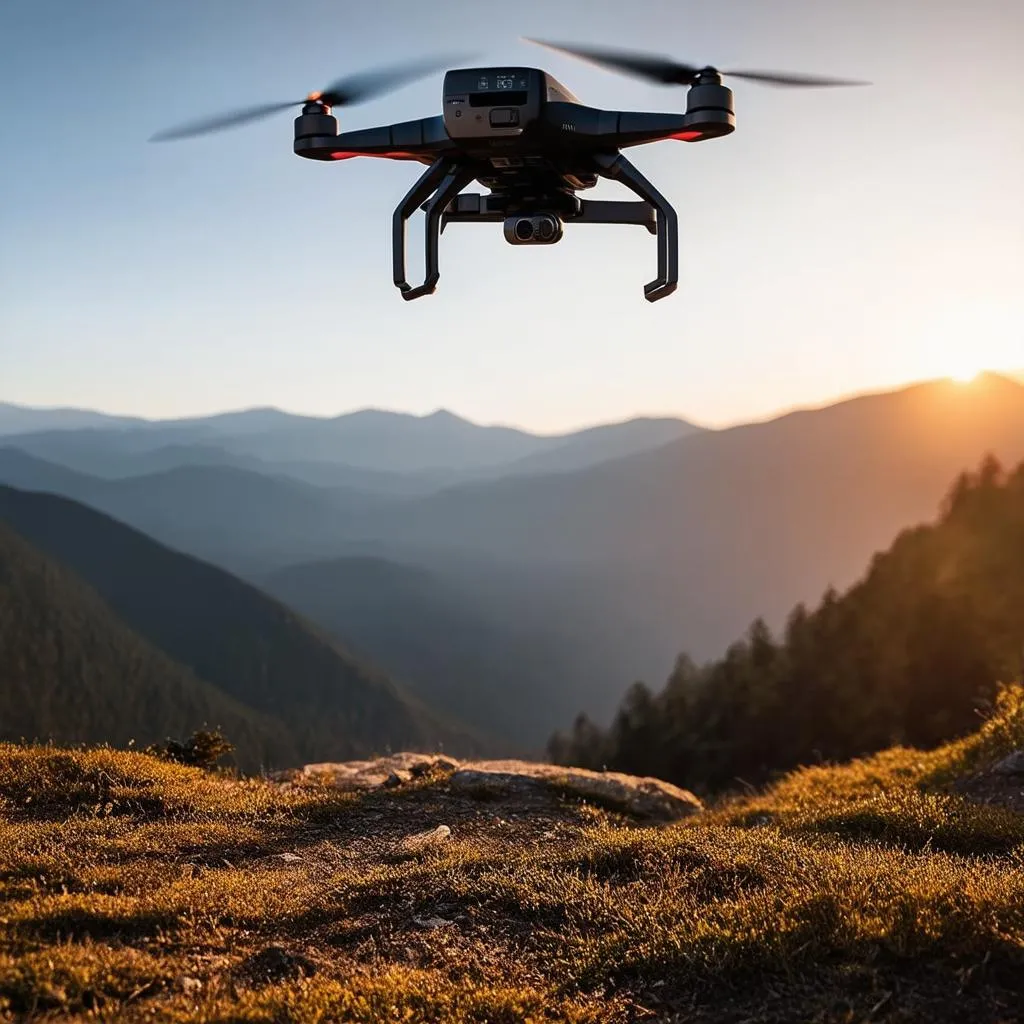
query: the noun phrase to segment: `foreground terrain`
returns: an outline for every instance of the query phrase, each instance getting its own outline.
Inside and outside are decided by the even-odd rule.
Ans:
[[[1024,744],[1024,690],[1009,689],[979,733],[935,752],[893,749],[860,763],[799,771],[767,790],[670,822],[633,816],[616,800],[587,801],[555,776],[529,789],[483,779],[472,785],[453,786],[453,767],[439,763],[366,792],[347,792],[300,774],[291,781],[233,780],[131,752],[0,746],[0,1001],[9,1019],[352,1021],[884,1021],[1017,1021],[1024,986],[1024,818],[1012,807],[1024,785],[1008,755]]]

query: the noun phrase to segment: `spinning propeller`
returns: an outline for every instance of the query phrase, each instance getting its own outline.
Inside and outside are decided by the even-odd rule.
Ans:
[[[228,129],[269,117],[293,107],[300,107],[310,102],[318,102],[327,107],[338,107],[354,105],[383,95],[415,79],[445,68],[452,62],[451,59],[435,59],[404,63],[366,71],[338,79],[321,91],[311,93],[303,99],[247,107],[213,117],[195,121],[155,134],[149,141],[165,141],[181,139]]]
[[[867,82],[795,73],[754,71],[723,71],[710,67],[699,67],[678,62],[666,57],[630,51],[572,45],[528,39],[526,41],[579,58],[601,67],[626,73],[655,83],[669,85],[694,85],[705,72],[750,80],[770,85],[796,87],[825,87],[867,85]]]

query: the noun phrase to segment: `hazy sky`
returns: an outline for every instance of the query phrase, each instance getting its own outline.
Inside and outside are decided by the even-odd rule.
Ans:
[[[423,413],[444,406],[471,418],[551,430],[640,413],[677,413],[716,425],[859,390],[975,368],[1024,366],[1024,4],[1019,0],[561,0],[375,0],[87,0],[0,0],[0,400],[46,405],[72,404],[151,416],[182,415],[262,404],[324,415],[370,405]],[[630,150],[630,156],[678,207],[682,236],[680,289],[652,306],[641,288],[654,274],[654,240],[639,227],[570,226],[557,247],[511,248],[497,226],[453,226],[443,237],[441,284],[434,296],[405,304],[390,281],[390,217],[420,166],[367,159],[319,165],[293,156],[291,114],[229,133],[172,144],[148,144],[153,131],[234,105],[299,97],[344,73],[424,52],[474,52],[473,64],[541,65],[592,105],[623,109],[682,110],[686,91],[646,85],[522,43],[520,35],[645,48],[697,62],[821,72],[873,80],[870,89],[795,91],[734,82],[739,130],[729,138],[694,146],[672,142]],[[367,105],[339,112],[345,128],[439,113],[441,73]],[[602,185],[600,195],[631,198],[614,185]]]

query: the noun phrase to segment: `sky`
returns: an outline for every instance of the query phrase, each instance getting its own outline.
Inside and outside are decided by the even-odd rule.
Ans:
[[[150,417],[186,416],[266,404],[320,416],[368,406],[420,413],[446,408],[477,421],[553,431],[639,415],[681,415],[714,427],[918,379],[1024,366],[1024,6],[1017,0],[628,0],[434,0],[303,0],[0,0],[0,402],[86,407]],[[733,136],[696,145],[670,141],[629,150],[630,158],[678,208],[681,284],[673,296],[650,305],[641,289],[654,275],[654,239],[638,227],[571,225],[555,247],[511,247],[497,225],[455,225],[442,237],[440,286],[434,295],[407,304],[390,281],[390,220],[421,165],[368,159],[321,165],[293,155],[291,113],[238,130],[172,144],[147,142],[160,128],[250,103],[298,98],[346,73],[411,57],[452,54],[463,66],[520,65],[545,67],[589,105],[624,110],[682,110],[686,90],[648,85],[524,43],[521,36],[644,49],[703,65],[807,71],[871,80],[868,89],[781,90],[733,80],[738,126]],[[343,130],[440,113],[441,72],[364,105],[338,112]],[[633,198],[616,184],[604,183],[589,196]]]

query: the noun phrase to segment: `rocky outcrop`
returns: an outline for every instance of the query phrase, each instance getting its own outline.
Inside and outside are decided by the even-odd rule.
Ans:
[[[688,817],[704,809],[700,801],[693,793],[658,779],[517,760],[461,762],[442,755],[402,753],[373,760],[314,764],[278,776],[279,780],[297,785],[312,783],[326,784],[349,790],[368,790],[402,785],[429,775],[455,791],[470,793],[485,790],[495,797],[543,793],[575,797],[639,817],[672,820]]]
[[[433,772],[450,772],[460,767],[460,761],[441,755],[409,753],[400,753],[371,760],[313,763],[299,768],[276,773],[270,777],[277,781],[295,784],[310,783],[329,784],[345,790],[365,790],[403,783]]]
[[[703,810],[703,805],[695,795],[670,783],[652,777],[639,777],[613,772],[600,772],[526,761],[508,760],[466,763],[453,773],[450,782],[453,787],[497,787],[510,791],[535,789],[542,787],[596,802],[634,815],[672,820],[689,816]]]

